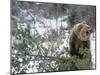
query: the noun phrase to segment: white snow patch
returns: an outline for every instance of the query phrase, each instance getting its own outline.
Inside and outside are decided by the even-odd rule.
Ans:
[[[51,43],[49,42],[45,42],[41,45],[47,49],[49,49],[49,48],[51,45]]]
[[[95,60],[96,55],[95,50],[96,52],[96,45],[95,47],[96,43],[96,40],[95,42],[96,37],[95,36],[95,32],[91,34],[91,39],[90,37],[91,42],[90,40],[91,44],[91,47],[90,45],[91,49],[91,52],[93,65],[93,68],[95,68],[96,62],[95,63],[96,58]]]
[[[19,61],[22,62],[23,61],[22,58],[19,58]]]
[[[59,29],[61,25],[61,22],[63,27],[67,27],[67,23],[65,22],[57,21],[57,25],[56,22],[56,20],[54,19],[47,19],[43,18],[41,19],[43,23],[38,23],[40,22],[36,21],[35,26],[40,35],[43,35],[47,30],[48,29],[52,28],[53,29],[57,29],[55,28]]]

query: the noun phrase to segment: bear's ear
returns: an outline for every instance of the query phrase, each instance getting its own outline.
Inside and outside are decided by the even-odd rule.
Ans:
[[[83,27],[83,24],[77,24],[74,28],[74,33],[77,35],[79,35],[80,32]]]
[[[86,24],[86,21],[82,21],[81,24]]]
[[[78,31],[82,30],[81,29],[84,25],[85,23],[86,25],[86,21],[82,21],[80,24],[79,22]]]
[[[79,31],[82,29],[83,25],[84,24],[80,24],[77,29]]]

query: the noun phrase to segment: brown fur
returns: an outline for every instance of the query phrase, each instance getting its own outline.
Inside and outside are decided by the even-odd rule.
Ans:
[[[86,48],[90,49],[90,41],[89,37],[90,39],[91,30],[90,26],[85,23],[87,22],[84,21],[82,22],[77,24],[72,28],[72,32],[70,38],[70,52],[71,56],[76,55],[78,55],[79,48],[84,48],[82,49]]]

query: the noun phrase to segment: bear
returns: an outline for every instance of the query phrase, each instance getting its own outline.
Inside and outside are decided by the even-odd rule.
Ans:
[[[72,29],[69,42],[70,50],[70,55],[72,56],[77,55],[75,56],[79,56],[79,49],[81,48],[86,49],[84,48],[90,49],[90,35],[92,30],[90,26],[88,25],[87,25],[86,21],[84,21],[75,25],[74,26]]]

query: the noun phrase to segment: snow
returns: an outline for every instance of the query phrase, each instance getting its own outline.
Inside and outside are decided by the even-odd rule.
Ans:
[[[96,64],[95,59],[96,61],[95,56],[96,58],[96,52],[95,54],[96,50],[96,40],[95,42],[96,39],[95,32],[91,34],[91,39],[90,37],[91,43],[91,47],[90,45],[91,49],[91,52],[93,65],[93,68],[97,68],[95,66]]]
[[[19,61],[22,62],[23,61],[22,58],[19,58]]]
[[[47,49],[49,49],[49,48],[51,45],[51,43],[49,42],[45,42],[41,45]]]
[[[56,20],[54,19],[49,19],[41,18],[41,21],[44,23],[41,23],[37,21],[35,24],[35,26],[40,35],[42,35],[48,30],[46,29],[51,29],[52,28],[53,29],[60,28],[61,24],[61,22],[63,27],[67,27],[67,23],[66,22],[62,22],[58,20],[63,18],[58,18],[57,25],[56,24]]]

